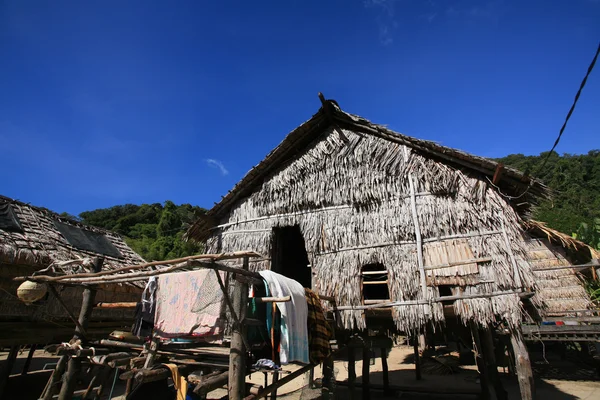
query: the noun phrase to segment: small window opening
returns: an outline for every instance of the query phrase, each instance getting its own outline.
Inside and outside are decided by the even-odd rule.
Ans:
[[[373,264],[368,264],[363,266],[361,270],[363,296],[365,301],[372,300],[389,300],[390,298],[388,284],[388,272],[383,264],[379,263],[375,263]]]
[[[449,285],[439,285],[438,288],[440,297],[451,296],[454,294],[453,291],[453,286]],[[452,300],[444,300],[446,301],[442,301],[442,305],[452,305],[454,301]]]

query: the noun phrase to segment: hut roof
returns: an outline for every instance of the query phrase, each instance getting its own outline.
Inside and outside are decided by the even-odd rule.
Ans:
[[[128,265],[143,263],[143,258],[133,251],[119,235],[109,231],[85,225],[69,219],[61,217],[57,214],[44,208],[37,207],[0,195],[0,264],[18,265],[43,268],[56,261],[66,261],[82,258],[98,256],[104,257],[103,269],[114,269]]]
[[[535,298],[542,303],[541,310],[549,316],[562,316],[596,308],[585,289],[583,277],[580,270],[572,268],[561,268],[587,263],[594,259],[599,258],[599,253],[588,245],[565,234],[548,227],[545,223],[532,220],[524,222],[526,230],[532,238],[527,243],[527,257],[536,279],[537,287]]]
[[[248,196],[272,173],[290,161],[324,133],[329,127],[349,129],[360,134],[371,135],[396,143],[405,145],[424,156],[466,171],[487,177],[490,181],[495,180],[496,187],[512,201],[515,208],[523,214],[529,210],[530,204],[535,203],[537,199],[548,195],[548,188],[540,182],[514,169],[504,166],[493,160],[477,156],[430,141],[418,139],[395,132],[381,125],[375,124],[361,117],[343,112],[335,100],[325,100],[320,96],[323,105],[313,117],[288,134],[282,142],[254,167],[210,210],[195,223],[187,232],[187,237],[201,242],[208,237],[208,228],[215,225],[218,218],[226,214],[236,202]]]

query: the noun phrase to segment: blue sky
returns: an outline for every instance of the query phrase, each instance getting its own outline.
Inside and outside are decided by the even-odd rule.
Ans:
[[[319,107],[318,92],[337,100],[343,109],[409,135],[432,140],[483,156],[497,157],[512,153],[537,154],[551,147],[600,40],[600,0],[459,0],[183,1],[46,1],[30,2],[11,0],[0,3],[0,136],[3,173],[0,194],[70,214],[123,203],[162,202],[167,199],[209,207],[299,124],[310,118]],[[591,76],[557,151],[581,154],[600,146],[600,65]]]

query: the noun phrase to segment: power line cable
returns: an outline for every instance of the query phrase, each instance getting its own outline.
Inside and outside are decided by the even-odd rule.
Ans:
[[[535,175],[542,171],[551,155],[559,143],[565,130],[569,120],[574,111],[582,91],[595,65],[600,52],[600,42],[591,62],[576,94],[572,105],[559,132],[558,136],[542,163],[536,170],[536,174],[531,174],[529,184],[522,194],[515,196],[510,196],[502,193],[498,187],[492,183],[492,185],[496,187],[501,195],[511,200],[518,199],[524,196],[530,189],[532,187],[535,180]]]

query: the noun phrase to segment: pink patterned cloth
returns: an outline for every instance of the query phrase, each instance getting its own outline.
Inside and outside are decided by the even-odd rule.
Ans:
[[[224,313],[224,298],[215,271],[208,269],[200,269],[200,270],[159,275],[156,294],[155,333],[161,337],[212,337],[216,339],[223,333]],[[220,272],[223,281],[225,281],[225,273]]]

